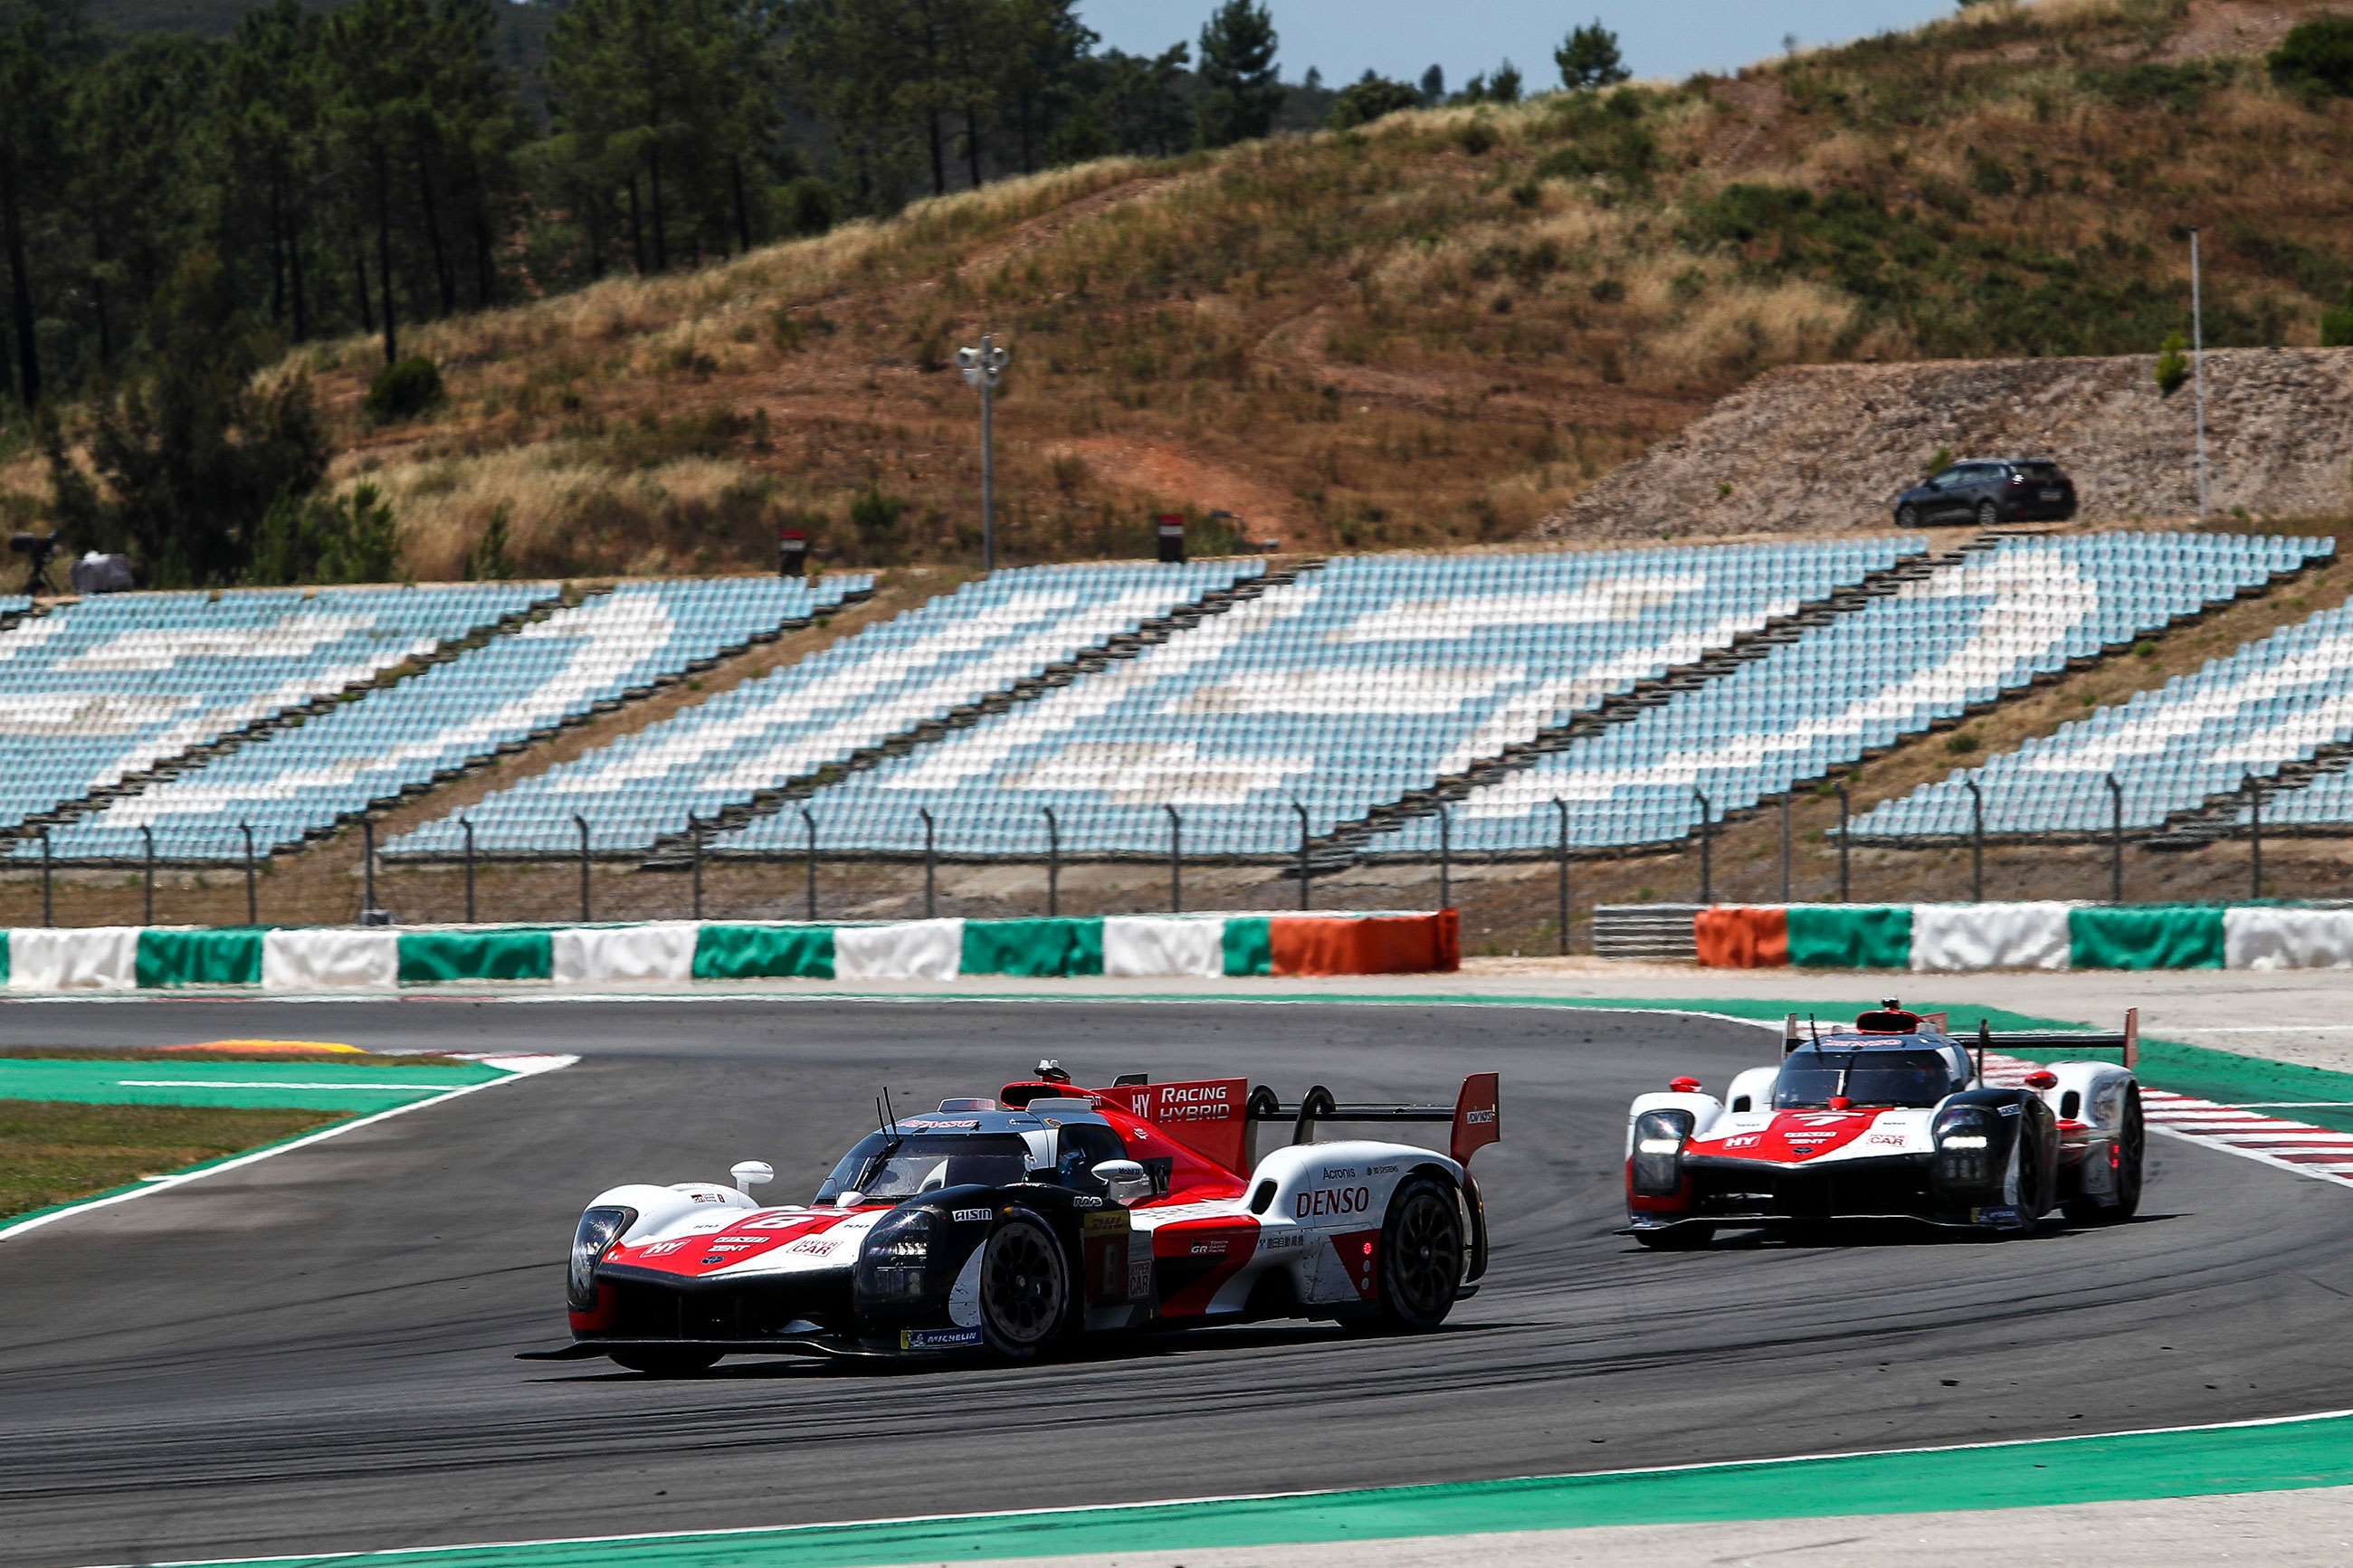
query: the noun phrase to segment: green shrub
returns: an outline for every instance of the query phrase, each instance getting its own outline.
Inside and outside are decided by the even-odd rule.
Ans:
[[[864,538],[874,540],[888,534],[896,525],[907,504],[904,500],[881,492],[878,482],[871,481],[866,489],[852,497],[849,512],[849,520],[852,527]]]
[[[369,421],[379,426],[400,423],[418,417],[443,401],[446,388],[435,363],[422,356],[408,356],[385,367],[373,380],[364,401],[364,412]]]
[[[2171,397],[2189,377],[2190,370],[2187,341],[2177,331],[2165,339],[2155,367],[2154,378],[2162,396]]]
[[[468,577],[473,581],[499,581],[513,576],[509,552],[510,507],[502,501],[495,510],[481,536],[477,540],[469,554]]]
[[[1924,471],[1924,477],[1932,477],[1951,465],[1956,458],[1949,446],[1940,446],[1929,458]]]
[[[282,495],[269,510],[255,533],[245,581],[256,584],[382,583],[395,580],[398,573],[397,526],[394,512],[373,484],[363,483],[343,497]]]
[[[1326,122],[1331,130],[1343,131],[1364,125],[1401,110],[1419,106],[1420,95],[1412,86],[1368,73],[1366,78],[1351,84],[1338,95]]]
[[[1473,157],[1482,156],[1497,145],[1500,139],[1493,125],[1484,117],[1477,117],[1462,122],[1455,129],[1454,139],[1458,146],[1466,153]]]
[[[1964,756],[1975,753],[1979,749],[1980,742],[1975,734],[1961,731],[1949,736],[1945,742],[1944,748],[1948,754]]]
[[[2320,324],[2320,342],[2323,347],[2353,347],[2353,288],[2348,288],[2345,304],[2323,312]]]
[[[2318,96],[2353,96],[2353,16],[2327,16],[2305,22],[2290,32],[2267,62],[2272,79],[2281,87]]]

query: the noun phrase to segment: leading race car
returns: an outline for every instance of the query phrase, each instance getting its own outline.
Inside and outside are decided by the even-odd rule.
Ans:
[[[1240,1078],[1153,1084],[1138,1074],[1103,1089],[1079,1089],[1051,1062],[990,1099],[944,1100],[936,1112],[902,1117],[878,1107],[879,1127],[846,1152],[807,1205],[763,1206],[749,1193],[774,1174],[758,1161],[733,1166],[734,1188],[697,1182],[617,1186],[598,1195],[583,1214],[573,1242],[567,1291],[573,1343],[526,1359],[607,1356],[632,1371],[686,1374],[737,1353],[911,1354],[977,1352],[1022,1360],[1055,1352],[1085,1333],[1272,1318],[1335,1319],[1352,1327],[1427,1332],[1474,1289],[1488,1263],[1485,1210],[1468,1163],[1501,1133],[1497,1074],[1467,1077],[1454,1107],[1339,1104],[1320,1086],[1289,1107]],[[1382,1142],[1312,1142],[1319,1122],[1449,1122],[1450,1153]],[[1253,1162],[1247,1154],[1255,1124],[1289,1121],[1293,1139]]]
[[[1703,1247],[1723,1227],[1804,1232],[1838,1219],[1901,1219],[2000,1233],[2032,1231],[2055,1208],[2077,1224],[2117,1223],[2135,1215],[2142,1194],[2145,1127],[2137,1076],[2138,1011],[2127,1011],[2123,1033],[1993,1033],[1980,1021],[1974,1052],[1950,1034],[1944,1015],[1919,1016],[1889,1000],[1846,1029],[1801,1035],[1793,1017],[1785,1028],[1782,1062],[1741,1071],[1720,1100],[1689,1077],[1635,1099],[1629,1112],[1625,1174],[1630,1235],[1651,1248]],[[2116,1050],[2122,1063],[2068,1059],[2033,1069],[2016,1063],[1987,1079],[1988,1055],[2001,1047],[2015,1050]]]

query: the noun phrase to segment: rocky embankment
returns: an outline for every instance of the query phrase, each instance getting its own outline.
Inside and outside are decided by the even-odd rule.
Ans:
[[[2125,357],[1799,367],[1768,373],[1639,459],[1609,475],[1536,530],[1540,537],[1583,542],[1888,527],[1894,494],[1920,478],[1935,456],[2053,456],[2076,478],[2083,504],[2079,521],[2097,524],[2190,517],[2195,511],[2193,391],[2159,395],[2151,355]],[[2353,519],[2353,349],[2219,350],[2206,356],[2211,510],[2261,520]]]

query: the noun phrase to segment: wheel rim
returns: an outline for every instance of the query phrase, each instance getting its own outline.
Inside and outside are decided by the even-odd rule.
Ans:
[[[1451,1207],[1433,1194],[1424,1192],[1409,1198],[1399,1218],[1390,1259],[1390,1273],[1399,1306],[1419,1316],[1438,1313],[1448,1305],[1459,1267],[1459,1238]]]
[[[984,1300],[992,1323],[1008,1341],[1025,1345],[1044,1341],[1054,1330],[1060,1312],[1059,1261],[1036,1229],[1025,1225],[1001,1230],[992,1242],[985,1275]]]

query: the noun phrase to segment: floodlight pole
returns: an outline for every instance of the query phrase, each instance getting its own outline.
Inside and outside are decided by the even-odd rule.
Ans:
[[[2206,402],[2202,356],[2202,278],[2200,259],[2200,230],[2194,226],[2189,230],[2193,294],[2193,362],[2196,437],[2196,478],[2198,519],[2201,523],[2209,514],[2209,479],[2206,434]]]
[[[981,510],[985,571],[995,571],[993,443],[993,396],[1010,356],[1009,349],[998,345],[993,335],[984,335],[978,347],[962,347],[957,352],[957,363],[965,382],[979,392],[981,415],[982,479]]]

